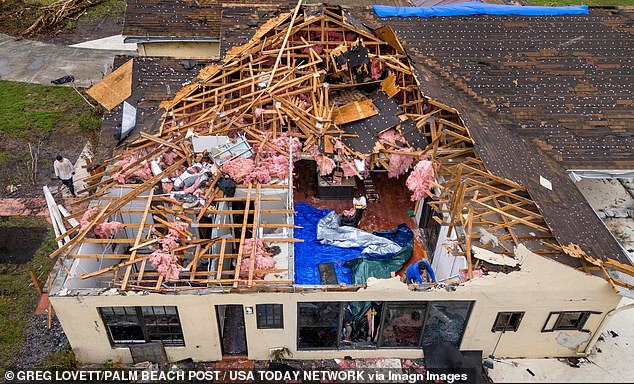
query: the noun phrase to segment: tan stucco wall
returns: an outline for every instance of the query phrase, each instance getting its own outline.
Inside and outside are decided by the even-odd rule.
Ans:
[[[218,58],[220,54],[220,44],[217,42],[146,42],[137,44],[137,49],[140,56],[163,56],[181,59],[211,59]]]
[[[355,292],[264,293],[232,294],[180,295],[139,294],[62,297],[52,296],[50,299],[79,361],[100,363],[109,359],[127,363],[132,361],[128,348],[111,348],[103,323],[96,307],[109,306],[178,306],[186,347],[166,347],[168,358],[173,361],[188,358],[198,361],[221,360],[221,354],[214,304],[241,304],[255,308],[256,303],[284,303],[284,330],[258,330],[256,324],[256,314],[245,315],[248,354],[250,359],[269,359],[269,348],[285,346],[292,350],[294,358],[393,357],[422,357],[422,350],[412,349],[343,350],[337,351],[297,351],[297,302],[324,301],[398,301],[471,300],[475,302],[461,346],[462,350],[483,350],[485,355],[491,353],[500,334],[490,332],[498,311],[526,311],[518,332],[508,332],[503,335],[496,352],[496,357],[557,357],[574,356],[576,351],[558,343],[556,339],[562,332],[541,333],[541,329],[551,311],[572,310],[602,311],[602,315],[592,315],[584,327],[594,332],[607,312],[616,307],[620,299],[605,280],[585,274],[521,249],[517,254],[524,257],[522,270],[508,274],[498,274],[472,280],[451,292],[441,289],[429,292],[409,291],[405,285],[396,279],[370,280],[368,288]],[[570,336],[588,338],[592,335],[576,331],[566,331]],[[572,346],[582,350],[586,343]]]

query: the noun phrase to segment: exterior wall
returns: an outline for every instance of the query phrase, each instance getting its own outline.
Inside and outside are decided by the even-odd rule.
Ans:
[[[523,259],[522,270],[507,274],[490,275],[470,281],[452,291],[440,289],[427,292],[411,291],[397,279],[370,279],[367,288],[354,292],[266,293],[246,293],[193,295],[170,295],[130,293],[126,295],[64,296],[52,295],[50,299],[79,361],[101,363],[109,359],[126,363],[132,362],[128,348],[112,348],[97,309],[104,306],[178,306],[186,347],[167,347],[166,352],[171,361],[190,358],[200,362],[222,359],[214,304],[241,304],[255,308],[255,304],[274,303],[284,304],[284,329],[257,329],[256,314],[245,314],[245,320],[248,355],[250,359],[269,359],[269,348],[287,346],[293,353],[293,357],[303,359],[327,358],[396,357],[411,358],[422,357],[422,349],[398,349],[297,351],[297,302],[326,301],[407,301],[466,300],[475,301],[461,344],[462,350],[483,350],[485,355],[491,354],[500,334],[490,331],[499,311],[526,311],[517,332],[504,332],[495,353],[496,357],[525,357],[529,358],[574,356],[583,349],[607,312],[616,307],[620,299],[605,280],[582,273],[558,263],[533,254],[520,245],[516,254]],[[591,333],[573,331],[541,333],[550,311],[598,311],[601,315],[591,315],[585,326]]]
[[[137,49],[140,56],[158,56],[171,57],[181,59],[212,59],[220,57],[220,42],[175,42],[146,42],[137,44]]]

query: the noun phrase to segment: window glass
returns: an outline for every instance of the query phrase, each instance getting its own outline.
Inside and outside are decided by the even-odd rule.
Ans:
[[[108,308],[100,308],[102,317],[111,339],[115,343],[131,343],[144,342],[145,340],[142,327],[140,323],[134,307],[110,307]]]
[[[341,303],[323,302],[313,302],[309,303],[298,303],[298,349],[332,349],[337,347],[341,309]]]
[[[98,308],[111,339],[114,344],[140,343],[155,341],[160,341],[167,345],[174,346],[184,346],[184,340],[178,314],[176,307],[110,307]]]
[[[426,303],[420,303],[410,304],[404,303],[388,303],[384,316],[383,325],[381,332],[380,347],[418,347],[420,344],[421,335],[425,313]]]
[[[465,330],[472,302],[466,301],[431,302],[425,325],[423,340],[423,345],[428,345],[445,342],[449,342],[458,348]]]
[[[492,328],[492,332],[503,331],[517,331],[519,327],[524,314],[524,312],[500,312],[497,316],[494,324]]]
[[[283,304],[256,304],[257,320],[257,325],[259,329],[266,329],[283,328]]]
[[[176,307],[142,307],[143,311],[143,317],[144,321],[150,341],[162,341],[164,344],[172,346],[184,346],[184,340]]]

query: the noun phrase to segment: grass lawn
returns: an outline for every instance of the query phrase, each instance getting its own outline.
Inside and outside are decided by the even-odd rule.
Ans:
[[[600,6],[634,6],[634,0],[529,0],[530,3],[534,5],[551,6],[560,6],[577,5]]]
[[[46,220],[39,217],[9,217],[0,221],[0,234],[9,227],[24,229],[25,228],[37,230],[47,233],[45,238],[29,262],[22,264],[0,264],[0,377],[4,377],[4,371],[13,365],[13,355],[19,351],[24,341],[23,331],[32,315],[39,298],[36,290],[32,285],[29,271],[33,271],[41,281],[45,281],[49,272],[53,266],[53,262],[48,256],[56,246],[53,232]],[[10,239],[2,239],[6,241]]]
[[[50,86],[7,81],[0,81],[0,122],[0,132],[16,138],[23,138],[37,136],[54,131],[58,125],[68,128],[77,128],[82,134],[91,135],[98,130],[101,124],[101,112],[90,108],[76,91],[70,87]]]

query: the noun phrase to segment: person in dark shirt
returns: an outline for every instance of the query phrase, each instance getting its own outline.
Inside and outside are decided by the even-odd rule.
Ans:
[[[225,197],[233,197],[235,196],[236,188],[237,184],[235,180],[231,178],[228,174],[224,174],[220,179],[217,184],[220,190],[224,193]]]

